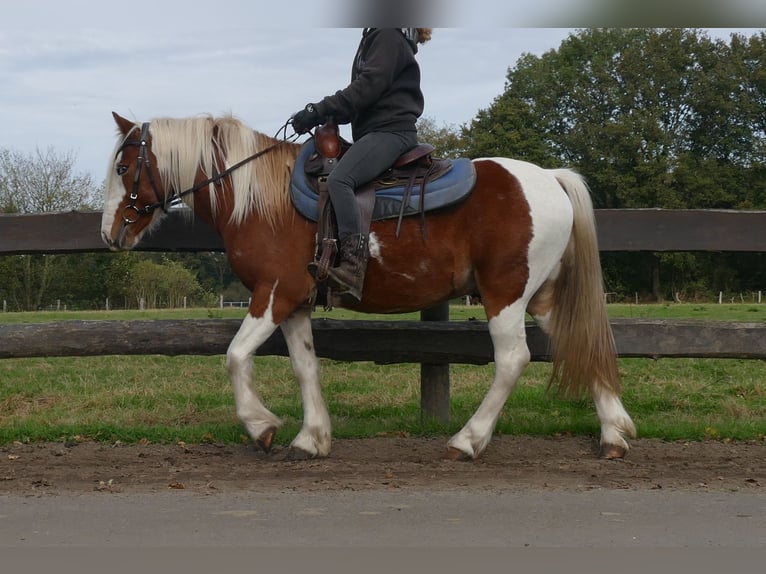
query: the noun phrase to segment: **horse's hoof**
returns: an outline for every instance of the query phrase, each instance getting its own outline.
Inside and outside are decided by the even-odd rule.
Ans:
[[[473,459],[471,456],[461,450],[454,447],[448,447],[447,451],[445,454],[444,458],[448,460],[455,461],[472,461]]]
[[[599,453],[601,457],[609,460],[616,459],[622,459],[626,456],[627,452],[627,448],[621,446],[615,445],[602,445]]]
[[[316,454],[313,454],[303,449],[295,447],[290,447],[287,453],[286,458],[287,461],[297,461],[308,460],[316,458]]]
[[[265,431],[261,434],[255,442],[257,446],[265,452],[268,453],[272,450],[273,441],[276,433],[276,427],[270,427]]]

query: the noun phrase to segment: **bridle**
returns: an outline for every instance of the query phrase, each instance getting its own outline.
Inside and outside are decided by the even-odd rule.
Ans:
[[[181,192],[173,192],[170,197],[164,197],[160,192],[151,169],[148,144],[150,122],[143,122],[139,139],[126,139],[115,153],[115,159],[126,147],[133,146],[139,148],[136,167],[133,178],[132,188],[129,195],[130,203],[123,209],[122,218],[124,225],[129,225],[137,222],[141,216],[150,215],[157,207],[167,213],[167,205],[174,201],[196,192],[212,184],[218,185],[222,179],[240,167],[271,151],[286,142],[292,141],[297,135],[286,137],[286,129],[290,122],[289,120],[276,133],[285,132],[282,139],[220,172],[216,172],[210,177]],[[136,205],[141,174],[144,166],[148,174],[149,180],[156,199],[154,203],[147,204],[140,208]],[[123,175],[128,169],[128,165],[120,164],[117,169],[119,175]]]
[[[137,166],[134,173],[132,189],[129,196],[130,204],[125,207],[122,215],[123,221],[126,225],[134,223],[143,215],[150,214],[158,207],[166,211],[165,202],[161,196],[157,186],[151,169],[148,150],[149,122],[142,123],[140,138],[138,140],[132,139],[126,139],[116,153],[115,158],[128,146],[137,146],[139,149],[137,160]],[[141,208],[136,207],[140,177],[144,166],[145,166],[149,177],[149,180],[157,201],[153,204],[148,204]],[[127,166],[121,164],[118,168],[118,176],[127,171]]]

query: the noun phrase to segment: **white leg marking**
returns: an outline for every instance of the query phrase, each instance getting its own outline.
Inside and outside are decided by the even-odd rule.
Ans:
[[[252,378],[253,364],[252,357],[257,348],[275,331],[276,327],[273,321],[272,309],[274,296],[277,284],[273,288],[268,306],[262,317],[256,318],[249,314],[245,317],[240,328],[228,347],[226,364],[232,381],[236,402],[237,414],[254,440],[258,440],[266,430],[281,426],[281,421],[264,406],[252,386]]]
[[[627,412],[624,408],[619,397],[610,391],[606,390],[600,385],[595,385],[593,397],[601,427],[601,436],[600,443],[602,447],[615,446],[628,450],[629,444],[624,437],[635,438],[636,433],[635,425]],[[548,335],[551,311],[543,315],[535,315],[534,319],[543,331]]]
[[[288,347],[292,367],[300,387],[304,413],[304,418],[301,430],[291,444],[293,448],[301,450],[313,457],[323,457],[329,455],[331,444],[331,421],[321,391],[319,380],[319,362],[315,354],[309,310],[299,310],[280,325]]]
[[[530,354],[526,341],[524,318],[526,303],[519,300],[506,308],[489,322],[489,329],[494,348],[495,366],[495,376],[492,384],[478,409],[464,427],[449,440],[449,446],[457,449],[475,459],[486,447],[490,440],[501,411],[522,371],[530,361]]]
[[[636,434],[635,426],[631,418],[624,408],[619,397],[611,392],[602,389],[595,392],[593,397],[601,427],[601,438],[600,443],[602,447],[615,446],[628,450],[630,446],[624,437],[635,438]]]
[[[538,325],[544,333],[549,334],[550,332],[550,323],[552,311],[549,311],[543,315],[533,315],[533,318]]]

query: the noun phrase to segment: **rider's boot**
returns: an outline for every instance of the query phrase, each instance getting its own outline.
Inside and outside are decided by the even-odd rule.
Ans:
[[[329,269],[329,280],[334,292],[339,295],[348,294],[358,301],[361,301],[365,275],[369,258],[368,237],[362,234],[354,234],[340,240],[340,253],[341,261],[339,265]]]

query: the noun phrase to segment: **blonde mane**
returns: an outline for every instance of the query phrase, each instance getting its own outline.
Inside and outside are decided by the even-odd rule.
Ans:
[[[181,192],[194,186],[196,174],[201,169],[208,178],[279,141],[251,129],[233,117],[198,116],[184,119],[158,118],[151,121],[152,150],[157,160],[157,167],[168,194],[173,191]],[[230,174],[232,194],[234,199],[230,222],[239,225],[251,214],[255,213],[266,220],[272,228],[291,210],[288,189],[292,167],[300,146],[285,142],[237,169]],[[218,212],[220,196],[215,185],[210,184],[208,188],[213,216]],[[194,193],[183,197],[184,202],[193,207]]]

